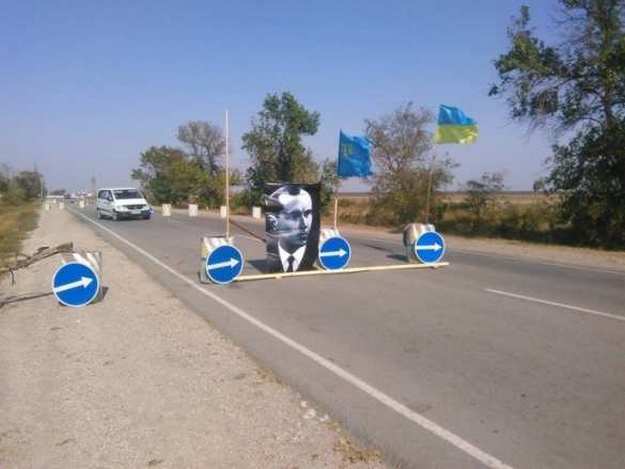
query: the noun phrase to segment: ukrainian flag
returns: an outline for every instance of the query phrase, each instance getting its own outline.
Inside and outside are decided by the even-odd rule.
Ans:
[[[477,140],[478,132],[477,121],[467,116],[458,108],[444,105],[440,105],[438,120],[438,127],[433,141],[438,144],[454,143],[467,144],[473,143]]]

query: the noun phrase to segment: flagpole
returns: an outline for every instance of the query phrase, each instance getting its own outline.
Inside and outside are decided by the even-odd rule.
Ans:
[[[336,169],[337,179],[334,197],[334,204],[333,219],[334,217],[333,224],[334,230],[337,230],[338,220],[338,192],[340,183],[339,170],[339,163],[340,155],[341,141],[340,137],[342,130],[340,130],[339,135],[339,150],[337,158]]]
[[[432,189],[433,175],[434,168],[436,157],[436,153],[434,153],[432,160],[428,177],[428,181],[426,197],[425,218],[425,223],[428,224],[430,216],[430,202]]]
[[[227,241],[230,237],[230,211],[229,188],[229,114],[226,108],[225,115],[225,188],[226,210],[226,235]]]
[[[334,206],[334,221],[333,226],[334,224],[334,229],[337,230],[338,218],[338,193],[340,182],[340,180],[337,180],[336,191],[335,189]]]

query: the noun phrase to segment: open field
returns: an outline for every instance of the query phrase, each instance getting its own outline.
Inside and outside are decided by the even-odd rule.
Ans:
[[[499,192],[489,198],[478,211],[469,203],[466,192],[447,192],[437,193],[432,205],[432,215],[430,219],[442,233],[473,237],[477,236],[501,238],[553,244],[581,245],[569,226],[560,222],[557,204],[557,197],[544,194],[544,193],[523,192]],[[371,195],[367,193],[346,193],[339,196],[339,219],[341,223],[398,228],[403,223],[395,223],[396,218],[389,208],[382,206],[375,207]],[[415,213],[413,221],[425,221],[419,213]],[[328,212],[327,219],[331,219],[334,215]]]
[[[553,200],[553,196],[547,195],[541,192],[523,191],[507,191],[503,192],[497,193],[494,196],[496,201],[500,203],[509,203],[523,205],[541,202],[546,202]],[[442,201],[450,203],[461,203],[465,201],[467,197],[467,193],[463,191],[456,192],[442,192],[440,195]]]
[[[530,191],[504,191],[495,194],[495,199],[502,203],[509,202],[519,204],[525,204],[549,200],[549,197],[543,193]],[[464,191],[449,191],[447,192],[441,192],[439,195],[443,201],[451,203],[462,203],[466,198],[468,194]],[[340,194],[340,199],[351,200],[349,201],[360,202],[370,199],[371,194],[366,192],[346,192]]]

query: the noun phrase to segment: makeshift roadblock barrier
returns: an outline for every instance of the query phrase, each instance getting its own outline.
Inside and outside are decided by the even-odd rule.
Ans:
[[[245,260],[242,252],[234,246],[232,237],[224,235],[210,237],[206,236],[201,238],[201,261],[199,273],[200,282],[222,285],[238,282],[313,276],[406,270],[435,269],[448,266],[449,262],[441,262],[445,252],[445,242],[442,236],[436,232],[433,225],[423,224],[413,224],[406,226],[403,236],[408,263],[401,264],[368,265],[348,267],[352,254],[351,245],[336,228],[320,229],[317,262],[318,266],[309,270],[290,272],[273,272],[242,275]]]
[[[54,293],[58,300],[65,305],[70,306],[77,307],[103,300],[102,277],[103,273],[102,254],[100,251],[91,251],[80,250],[61,254],[63,265],[57,271],[55,277],[62,268],[74,264],[79,264],[87,267],[87,275],[91,274],[96,281],[93,284],[97,289],[90,299],[82,304],[70,304],[67,299],[64,302],[62,294],[68,295],[72,290],[80,296],[81,291],[86,289],[90,284],[89,278],[85,279],[84,274],[80,274],[79,277],[69,280],[78,280],[78,282],[72,282],[67,285],[54,287],[55,280],[53,280]],[[67,288],[75,283],[79,283],[83,280],[83,285],[77,286],[71,289]]]
[[[189,204],[188,207],[188,213],[189,217],[197,217],[198,215],[198,205],[196,204]]]
[[[351,259],[351,247],[349,243],[339,232],[336,228],[325,228],[320,231],[318,263],[324,270],[331,271],[336,271],[341,270],[347,267]]]
[[[213,283],[223,285],[231,283],[240,275],[243,270],[244,264],[244,257],[240,250],[234,246],[232,237],[220,236],[222,237],[203,237],[201,241],[201,252],[200,279],[201,283]]]
[[[425,232],[435,232],[435,227],[431,224],[412,223],[405,226],[403,233],[403,242],[407,261],[413,263],[419,263],[420,261],[415,254],[414,245],[418,238]]]

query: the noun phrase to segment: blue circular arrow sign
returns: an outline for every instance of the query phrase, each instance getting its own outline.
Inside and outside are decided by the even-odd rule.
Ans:
[[[206,274],[212,282],[223,285],[228,284],[235,280],[242,272],[244,265],[244,259],[240,250],[231,245],[221,245],[212,251],[206,260]]]
[[[321,245],[319,251],[319,264],[326,270],[340,270],[347,266],[351,258],[351,247],[347,240],[339,236],[327,238]]]
[[[443,238],[439,233],[433,231],[431,232],[423,232],[414,243],[414,251],[417,258],[423,263],[435,263],[441,260],[445,253],[445,242]]]
[[[52,289],[55,296],[59,302],[66,306],[73,307],[82,307],[92,302],[97,295],[100,289],[100,281],[96,272],[88,265],[76,262],[70,262],[58,268],[53,277],[52,282]]]

